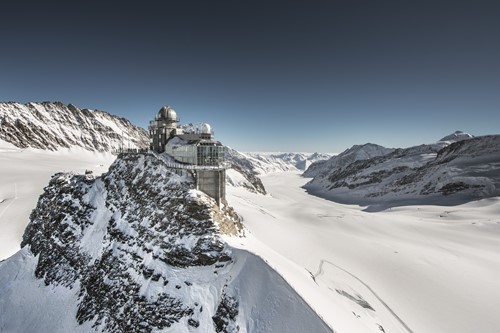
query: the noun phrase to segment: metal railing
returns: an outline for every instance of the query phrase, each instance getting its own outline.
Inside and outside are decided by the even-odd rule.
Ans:
[[[195,170],[208,171],[215,171],[229,169],[232,165],[228,162],[223,162],[218,165],[195,165],[178,163],[167,160],[164,156],[157,153],[158,152],[150,151],[148,152],[158,159],[162,161],[167,167],[175,169]]]
[[[122,154],[131,154],[144,153],[148,153],[149,149],[145,148],[120,148],[122,147],[111,150],[113,151],[110,152],[115,155]]]

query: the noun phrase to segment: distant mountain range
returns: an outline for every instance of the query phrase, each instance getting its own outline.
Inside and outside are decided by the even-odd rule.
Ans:
[[[237,187],[243,187],[252,192],[264,194],[266,193],[264,186],[259,177],[263,175],[275,172],[292,171],[298,172],[306,170],[307,167],[313,163],[329,159],[333,155],[322,153],[242,153],[232,149],[228,149],[226,158],[232,163],[232,169],[227,171],[227,181],[229,185]]]
[[[314,178],[304,186],[310,193],[328,198],[338,202],[371,206],[369,209],[376,210],[398,205],[411,204],[438,204],[449,205],[462,203],[467,201],[500,195],[500,135],[474,137],[469,134],[457,131],[433,144],[429,144],[400,149],[385,148],[374,144],[356,145],[329,160],[312,164],[303,176]]]
[[[72,104],[66,105],[60,102],[48,102],[23,104],[11,102],[2,102],[0,106],[0,139],[20,148],[34,148],[54,151],[63,148],[79,147],[93,151],[106,152],[120,147],[137,148],[147,148],[149,144],[149,138],[145,130],[132,124],[127,120],[99,110],[80,109]]]

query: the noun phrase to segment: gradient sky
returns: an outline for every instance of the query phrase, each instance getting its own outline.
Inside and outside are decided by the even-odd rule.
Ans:
[[[2,4],[0,24],[0,100],[21,102],[38,101],[60,101],[84,108],[95,108],[128,118],[135,124],[145,127],[163,104],[172,105],[183,122],[209,122],[215,130],[216,137],[227,145],[243,151],[304,151],[339,152],[355,144],[371,142],[390,147],[401,147],[433,142],[458,129],[477,135],[500,133],[500,1],[404,1],[196,1],[130,1],[82,1],[12,1]]]

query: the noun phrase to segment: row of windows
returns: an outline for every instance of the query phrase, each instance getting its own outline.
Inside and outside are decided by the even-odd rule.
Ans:
[[[216,166],[224,162],[225,156],[225,146],[200,146],[188,145],[190,146],[168,147],[167,148],[166,152],[171,155],[177,160],[181,162],[196,165],[201,165]]]

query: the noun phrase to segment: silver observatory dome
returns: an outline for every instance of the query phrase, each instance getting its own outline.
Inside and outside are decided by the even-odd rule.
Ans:
[[[177,116],[177,115],[174,109],[169,106],[163,106],[158,113],[157,118],[159,119],[163,119],[169,121],[178,121]]]

